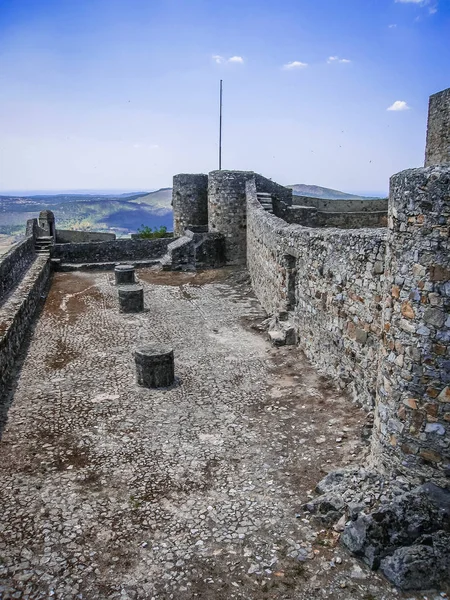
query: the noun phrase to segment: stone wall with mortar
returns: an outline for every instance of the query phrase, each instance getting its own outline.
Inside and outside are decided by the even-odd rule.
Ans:
[[[161,258],[166,253],[168,245],[174,240],[171,236],[166,238],[152,239],[148,240],[144,239],[137,240],[127,239],[100,242],[82,243],[56,244],[50,248],[51,258],[59,259],[64,263],[98,263],[145,260]]]
[[[26,336],[29,331],[42,298],[49,284],[51,271],[48,257],[38,256],[19,283],[17,287],[0,308],[0,405],[7,393],[9,384],[14,371],[16,361]]]
[[[289,206],[293,204],[293,193],[291,189],[281,185],[259,174],[255,173],[255,178],[256,188],[258,192],[262,192],[269,193],[276,199],[285,203]]]
[[[429,166],[441,164],[450,163],[450,88],[431,96],[429,100],[428,125],[425,158],[425,166]]]
[[[448,487],[450,479],[450,243],[449,239],[450,219],[450,165],[403,171],[391,178],[391,183],[384,297],[383,327],[384,332],[377,389],[377,407],[373,443],[373,461],[391,471],[395,468],[408,476],[413,475]]]
[[[175,236],[183,235],[185,229],[191,226],[203,226],[208,224],[208,175],[204,174],[178,174],[173,177],[172,205],[173,207],[173,230]]]
[[[314,207],[323,212],[340,213],[348,212],[352,213],[357,212],[374,212],[383,211],[387,213],[388,207],[388,199],[354,199],[340,200],[319,198],[293,195],[292,202],[293,205]]]
[[[323,211],[311,206],[294,205],[290,206],[275,199],[273,203],[274,213],[275,214],[289,223],[312,227],[336,227],[350,229],[368,227],[385,227],[387,224],[387,211],[365,211],[353,212],[345,211],[339,212]]]
[[[246,227],[246,195],[245,186],[247,181],[254,178],[254,173],[245,171],[230,171],[222,170],[210,172],[208,178],[208,227],[210,232],[221,233],[225,238],[226,259],[229,264],[236,264],[245,263],[247,238]]]
[[[56,243],[84,243],[89,242],[110,241],[116,239],[116,234],[107,232],[91,232],[71,230],[66,230],[56,229]]]
[[[283,220],[264,211],[256,197],[256,186],[254,179],[247,182],[247,264],[255,293],[267,312],[275,315],[284,310],[289,309],[289,318],[297,329],[299,344],[314,364],[336,378],[352,392],[355,401],[367,407],[373,407],[381,330],[382,291],[384,276],[384,263],[386,230],[382,229],[341,230],[335,229],[317,229],[288,224]],[[294,275],[294,281],[288,281]]]
[[[36,257],[34,246],[34,240],[33,236],[29,236],[17,244],[4,255],[0,260],[0,303],[4,300],[11,290],[15,288],[20,281],[27,269]]]

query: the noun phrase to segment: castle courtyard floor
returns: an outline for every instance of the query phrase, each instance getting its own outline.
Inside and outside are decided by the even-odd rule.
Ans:
[[[340,548],[337,532],[315,525],[301,507],[312,496],[315,485],[331,468],[362,462],[367,446],[360,437],[366,417],[326,378],[316,372],[296,347],[272,349],[258,326],[265,317],[242,272],[225,269],[192,275],[139,270],[139,279],[144,286],[146,311],[135,315],[120,314],[112,272],[56,273],[12,390],[12,400],[0,445],[0,598],[117,599],[268,599],[311,600],[317,598],[362,599],[423,598],[395,591],[380,575],[371,572]],[[176,383],[170,389],[148,390],[135,384],[134,347],[153,341],[168,343],[175,349]]]

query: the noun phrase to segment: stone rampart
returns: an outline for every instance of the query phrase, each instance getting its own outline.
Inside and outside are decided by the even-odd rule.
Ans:
[[[388,199],[350,199],[340,200],[319,198],[303,196],[293,195],[292,200],[293,206],[306,206],[315,207],[318,211],[336,213],[342,213],[347,212],[351,213],[372,212],[387,212],[388,208]]]
[[[2,257],[0,261],[0,305],[10,292],[13,289],[17,286],[27,269],[36,257],[34,246],[34,237],[29,236],[17,244]]]
[[[254,180],[247,182],[247,264],[255,293],[267,312],[274,315],[287,309],[298,334],[299,344],[313,363],[348,386],[356,402],[371,408],[374,403],[377,361],[381,334],[382,287],[383,281],[386,230],[380,229],[341,230],[333,229],[317,229],[288,224],[283,220],[264,211],[256,197],[256,186]]]
[[[450,164],[406,171],[393,176],[391,182],[384,296],[383,328],[384,332],[377,389],[377,410],[374,433],[373,456],[374,462],[388,470],[397,469],[410,477],[414,476],[447,486],[450,475],[450,245],[449,236],[450,214]]]
[[[357,212],[341,211],[335,212],[318,210],[316,207],[310,206],[294,205],[290,206],[275,199],[273,203],[274,214],[289,223],[301,225],[308,227],[337,227],[347,229],[355,229],[367,227],[385,227],[387,224],[387,211],[363,211]]]
[[[250,179],[254,179],[255,173],[246,171],[228,171],[223,170],[209,172],[208,183],[208,224],[210,232],[217,232],[224,235],[227,262],[234,264],[245,263],[247,238],[246,231],[246,197],[245,184]]]
[[[450,88],[445,90],[431,96],[429,100],[428,125],[425,158],[425,166],[429,166],[441,164],[450,163]]]
[[[259,174],[255,173],[254,178],[255,176],[256,190],[260,192],[270,193],[273,197],[289,206],[293,204],[293,193],[291,189],[281,185]]]
[[[0,308],[0,403],[7,393],[9,383],[14,371],[15,363],[25,338],[31,326],[42,297],[46,290],[50,279],[50,262],[47,256],[38,256],[14,291]]]
[[[108,241],[115,240],[117,236],[113,233],[103,232],[91,232],[71,230],[66,230],[56,229],[56,243],[82,243],[93,242]]]
[[[100,242],[57,244],[51,248],[51,258],[59,259],[64,263],[99,263],[129,261],[135,261],[160,258],[166,253],[168,245],[175,239],[171,237],[166,238],[133,240],[127,239]]]
[[[173,177],[173,188],[172,197],[174,228],[174,235],[179,236],[183,235],[186,228],[208,225],[208,175],[204,174],[178,174]]]

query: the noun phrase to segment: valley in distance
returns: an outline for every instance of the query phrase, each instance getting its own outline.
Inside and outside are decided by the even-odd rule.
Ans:
[[[114,232],[120,238],[136,232],[142,225],[154,228],[165,226],[168,231],[172,231],[172,188],[162,188],[155,191],[118,193],[96,192],[34,193],[17,193],[0,195],[0,254],[4,253],[15,243],[24,237],[26,221],[37,216],[40,211],[48,209],[54,211],[57,228],[87,231]],[[383,197],[383,194],[357,195],[315,185],[297,184],[288,186],[293,189],[294,195],[336,200]]]

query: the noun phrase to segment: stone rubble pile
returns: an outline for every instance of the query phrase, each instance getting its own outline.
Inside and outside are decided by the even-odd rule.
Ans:
[[[314,519],[323,525],[342,532],[341,543],[352,553],[361,559],[373,570],[380,569],[387,578],[397,586],[405,590],[434,588],[450,580],[450,492],[430,482],[417,487],[400,477],[387,477],[366,468],[348,468],[331,472],[317,485],[316,491],[321,495],[304,505],[304,509],[313,515]]]

